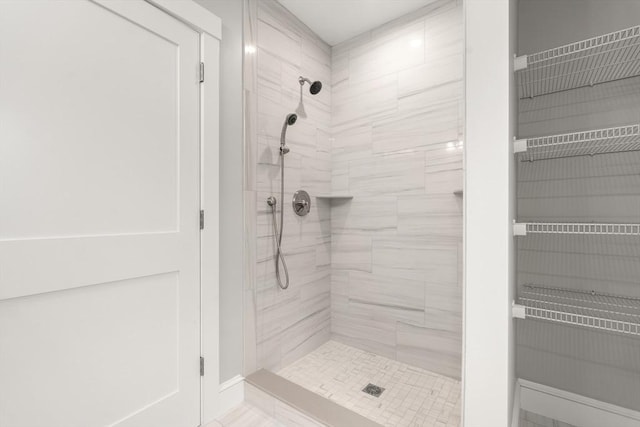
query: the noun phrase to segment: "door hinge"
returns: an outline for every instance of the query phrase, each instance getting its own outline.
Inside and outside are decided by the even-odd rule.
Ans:
[[[200,359],[200,376],[204,376],[205,371],[205,367],[204,357],[201,356]]]
[[[202,230],[204,229],[205,217],[204,210],[200,210],[200,230]]]
[[[204,62],[202,62],[200,63],[199,72],[199,81],[200,83],[204,82]]]

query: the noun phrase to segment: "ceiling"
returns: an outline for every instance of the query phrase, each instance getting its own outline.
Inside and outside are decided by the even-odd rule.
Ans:
[[[281,4],[301,20],[323,40],[330,45],[333,46],[363,33],[401,16],[416,10],[436,0],[278,0]]]

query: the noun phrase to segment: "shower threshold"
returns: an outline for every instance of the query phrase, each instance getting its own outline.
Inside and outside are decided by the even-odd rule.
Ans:
[[[288,419],[294,423],[285,425],[325,426],[339,427],[343,426],[358,427],[382,427],[381,425],[333,402],[269,371],[262,369],[246,377],[247,386],[245,399],[251,404],[261,409],[270,415],[274,406],[273,402],[274,398],[289,407],[283,411],[289,413]]]

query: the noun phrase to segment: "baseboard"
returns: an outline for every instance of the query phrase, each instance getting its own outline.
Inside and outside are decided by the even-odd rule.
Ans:
[[[576,426],[583,427],[600,427],[605,426],[628,427],[636,427],[640,425],[640,412],[621,407],[562,390],[532,382],[527,380],[519,379],[516,386],[519,390],[521,409]]]
[[[221,384],[219,390],[219,399],[220,399],[218,407],[219,409],[217,417],[219,417],[225,414],[235,407],[241,404],[244,400],[244,376],[238,375]]]

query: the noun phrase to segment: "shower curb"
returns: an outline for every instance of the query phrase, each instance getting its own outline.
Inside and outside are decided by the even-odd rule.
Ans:
[[[273,411],[268,402],[265,406],[265,399],[251,392],[251,387],[283,403],[314,421],[319,425],[335,427],[382,427],[382,425],[375,422],[330,400],[323,397],[269,371],[262,369],[245,378],[247,389],[245,395],[245,400],[253,405],[258,407],[268,413]],[[255,396],[254,400],[251,395]]]

